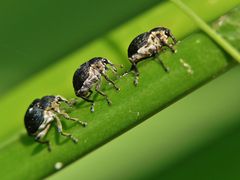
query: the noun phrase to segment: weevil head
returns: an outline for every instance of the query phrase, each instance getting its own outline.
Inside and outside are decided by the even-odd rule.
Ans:
[[[55,98],[55,102],[59,104],[62,102],[68,103],[68,100],[65,98],[59,95],[56,95]]]
[[[105,58],[101,58],[101,62],[105,65],[112,64],[109,60]]]
[[[107,66],[108,65],[110,65],[113,70],[113,71],[117,72],[117,70],[113,63],[107,59],[106,58],[102,58],[102,62],[105,66],[107,70],[108,69]]]
[[[173,34],[172,34],[171,30],[165,27],[158,27],[153,29],[149,32],[154,32],[157,36],[160,40],[161,39],[163,38],[168,39],[169,37],[172,38],[172,39],[175,45],[177,42],[177,41]]]
[[[155,34],[158,38],[167,37],[168,37],[169,31],[170,30],[164,27],[157,27],[155,28],[151,30],[150,29],[150,33],[151,33]]]
[[[161,33],[159,32],[166,34],[166,35],[169,34],[170,30],[168,28],[162,27],[158,27],[151,29],[150,32],[156,32]]]

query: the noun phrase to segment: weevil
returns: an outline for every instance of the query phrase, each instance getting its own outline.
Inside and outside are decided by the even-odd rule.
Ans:
[[[173,47],[177,42],[176,38],[173,35],[169,29],[164,27],[157,27],[153,29],[152,28],[149,32],[145,32],[139,35],[133,39],[128,48],[128,58],[132,65],[130,71],[134,71],[135,75],[134,84],[136,85],[138,84],[139,72],[137,66],[138,63],[148,58],[153,57],[157,57],[164,70],[167,72],[169,71],[169,68],[165,66],[161,59],[157,56],[163,49],[163,47],[168,47],[172,52],[176,52],[176,51]],[[171,39],[171,42],[169,42],[169,39]]]
[[[50,142],[47,140],[43,140],[52,124],[53,121],[57,122],[56,123],[57,129],[60,134],[69,138],[76,144],[79,140],[69,133],[64,132],[62,126],[61,119],[60,121],[59,115],[64,117],[64,118],[78,123],[85,127],[88,124],[75,118],[70,117],[67,113],[60,109],[60,104],[63,102],[69,105],[70,105],[70,102],[66,99],[61,96],[57,95],[58,96],[49,95],[51,96],[43,96],[43,97],[39,99],[35,99],[30,105],[27,110],[25,114],[24,121],[25,127],[29,135],[34,137],[36,141],[42,144],[47,144],[48,146],[48,150],[51,151],[51,149]]]
[[[94,58],[93,58],[81,65],[80,66],[75,72],[73,78],[73,85],[76,96],[79,97],[88,102],[91,103],[91,109],[90,107],[91,112],[94,112],[94,100],[89,99],[89,98],[93,92],[92,89],[94,85],[95,87],[96,92],[103,96],[106,100],[109,105],[112,103],[106,94],[100,90],[101,84],[101,77],[103,76],[107,81],[113,85],[116,90],[121,90],[116,85],[114,81],[109,78],[106,73],[109,69],[116,75],[117,71],[116,67],[109,60],[105,58],[100,57],[96,57]]]

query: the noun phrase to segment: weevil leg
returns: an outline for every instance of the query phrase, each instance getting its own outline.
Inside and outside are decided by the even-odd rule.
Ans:
[[[161,59],[160,60],[159,56],[155,56],[155,57],[159,62],[163,68],[165,72],[169,72],[170,71],[169,67],[165,66],[165,65]]]
[[[77,104],[77,98],[73,98],[69,100],[68,103],[65,103],[70,107],[71,107]]]
[[[73,107],[75,104],[76,106],[77,100],[76,98],[70,100],[64,101],[69,107]]]
[[[117,73],[117,69],[115,65],[111,64],[111,68],[110,69],[117,78],[118,80],[120,77]],[[123,68],[123,65],[119,64],[116,66],[120,66],[118,67]]]
[[[139,73],[136,63],[135,63],[131,61],[132,65],[130,71],[132,71],[133,70],[135,75],[134,80],[134,85],[137,86],[138,85]]]
[[[89,93],[86,98],[89,98],[92,94],[93,92],[90,88]]]
[[[101,80],[99,80],[98,83],[97,83],[95,88],[96,92],[97,92],[101,95],[104,96],[108,104],[111,105],[112,103],[109,99],[107,95],[101,91],[100,90],[101,84]]]
[[[127,71],[125,71],[120,77],[128,75],[131,71],[129,70]]]
[[[173,46],[175,45],[170,43],[164,43],[163,41],[164,46],[166,46],[174,53],[176,53],[176,51]]]
[[[117,75],[117,68],[112,64],[110,64],[110,69],[112,73],[113,71],[113,74]]]
[[[39,132],[35,138],[35,141],[41,144],[45,144],[49,147],[48,148],[49,153],[51,150],[51,146],[50,141],[46,140],[45,141],[41,139],[45,136],[46,136],[47,133],[51,125],[52,124],[48,124],[45,129],[44,129],[40,132]]]
[[[117,73],[117,71],[116,71],[111,68],[110,68],[113,73],[118,80],[120,77]],[[118,89],[117,88],[117,90],[118,90]]]
[[[63,132],[62,125],[60,120],[56,115],[55,118],[57,126],[57,129],[60,134],[69,138],[75,143],[79,142],[78,141],[78,139],[73,136],[73,135],[69,133]]]
[[[170,36],[174,43],[174,46],[177,42],[177,41],[174,35],[170,32],[169,36]]]
[[[90,94],[86,97],[81,95],[82,94],[78,92],[75,94],[79,97],[80,97],[87,102],[91,103],[91,106],[90,111],[93,112],[94,112],[94,107],[95,103],[94,105],[94,100],[91,100],[87,98],[91,96],[89,95],[91,95],[93,91],[91,90],[89,90]]]
[[[102,76],[109,82],[113,85],[116,90],[120,90],[121,89],[117,87],[114,81],[111,80],[106,74],[102,73]]]
[[[71,107],[77,103],[77,99],[76,98],[70,99],[72,100],[68,100],[62,97],[59,97],[62,99],[58,101],[61,102],[63,102],[69,106]]]
[[[94,112],[94,105],[95,105],[93,100],[88,99],[87,97],[81,96],[80,96],[82,99],[90,103],[91,103],[90,111],[93,112]]]
[[[51,152],[51,146],[50,141],[47,140],[45,141],[39,139],[35,139],[35,141],[41,144],[46,144],[48,147],[48,151]]]
[[[73,118],[69,116],[66,112],[61,111],[59,112],[58,113],[58,114],[63,116],[65,119],[73,121],[78,123],[84,127],[88,126],[87,125],[87,122],[81,121],[76,118]]]

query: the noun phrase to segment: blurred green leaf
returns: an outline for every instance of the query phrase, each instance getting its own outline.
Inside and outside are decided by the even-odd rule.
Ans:
[[[84,129],[69,123],[65,123],[65,128],[76,136],[80,138],[80,143],[76,145],[71,142],[65,141],[51,131],[48,137],[53,141],[53,153],[48,153],[45,147],[37,144],[32,141],[25,135],[19,136],[19,132],[22,128],[16,122],[21,122],[21,115],[23,115],[28,104],[33,98],[41,96],[42,93],[49,94],[60,94],[70,96],[72,89],[70,84],[71,80],[70,76],[75,69],[77,64],[85,60],[78,61],[79,57],[92,57],[92,53],[108,57],[115,62],[127,64],[127,59],[122,55],[124,51],[122,47],[126,48],[131,38],[126,35],[126,31],[134,36],[147,27],[138,26],[143,23],[144,18],[149,27],[154,24],[149,23],[149,13],[106,36],[106,38],[99,40],[78,52],[64,59],[64,61],[40,74],[22,85],[3,99],[0,106],[5,107],[4,117],[12,120],[2,125],[6,129],[7,125],[11,131],[1,131],[1,138],[4,139],[15,131],[16,139],[6,144],[2,143],[0,150],[0,160],[5,166],[0,169],[1,174],[3,178],[40,178],[56,171],[54,166],[57,162],[61,162],[66,165],[113,138],[152,115],[189,92],[228,69],[233,64],[222,50],[204,34],[198,33],[190,36],[181,42],[177,48],[179,53],[173,54],[167,51],[161,56],[164,61],[171,69],[171,73],[165,74],[160,65],[153,61],[142,63],[138,66],[141,73],[140,84],[137,88],[132,85],[133,77],[130,75],[119,80],[118,85],[122,88],[121,92],[114,92],[110,86],[105,85],[106,90],[113,102],[111,109],[100,97],[96,105],[96,111],[93,115],[89,113],[89,106],[79,106],[75,109],[69,110],[73,116],[88,120],[89,126]],[[196,27],[189,25],[189,29],[185,31],[183,29],[173,30],[174,34],[182,36]],[[151,11],[153,19],[162,7],[174,10],[171,5],[166,4]],[[9,107],[16,103],[16,99],[22,103],[18,109],[14,109],[14,113],[9,114]],[[180,61],[188,63],[194,74],[189,74]],[[184,27],[189,20],[184,16],[179,27]],[[13,167],[17,167],[14,173],[8,173]],[[32,163],[23,163],[25,160]],[[165,20],[167,25],[170,22]]]
[[[194,22],[207,34],[220,46],[234,59],[240,63],[240,55],[237,49],[236,49],[226,40],[221,36],[205,22],[190,8],[180,0],[170,0],[173,2],[190,17],[191,17]]]
[[[240,6],[238,6],[225,15],[221,16],[218,20],[213,23],[213,28],[224,38],[228,41],[235,47],[238,49],[239,49],[240,43],[239,44],[240,40]]]
[[[148,179],[181,180],[224,180],[228,179],[235,180],[239,180],[240,174],[238,165],[240,160],[240,145],[239,141],[240,135],[240,113],[239,109],[240,105],[240,86],[239,82],[240,76],[240,65],[226,73],[173,104],[167,108],[151,117],[139,125],[98,149],[49,177],[46,179],[53,180],[78,179],[103,180],[109,179],[120,180],[144,180]]]
[[[1,1],[0,4],[0,76],[0,98],[8,91],[20,84],[31,76],[40,71],[46,67],[55,63],[63,57],[96,38],[105,34],[117,26],[152,7],[159,1],[157,0],[133,0],[129,1],[125,0],[119,1],[103,0],[99,1],[95,0],[85,1],[73,0],[69,1],[61,0],[43,0],[39,1],[23,0],[13,0],[9,1]],[[121,12],[124,8],[124,13]]]
[[[146,63],[144,67],[140,66],[141,77],[140,78],[140,84],[137,88],[132,85],[132,76],[125,77],[118,81],[118,86],[123,87],[120,93],[115,92],[108,87],[107,92],[113,103],[111,108],[102,100],[96,104],[96,111],[93,115],[89,113],[89,106],[80,106],[73,110],[71,114],[74,117],[81,117],[81,119],[87,119],[89,124],[88,128],[84,128],[67,123],[69,132],[80,138],[80,142],[76,145],[71,142],[67,141],[52,133],[47,137],[53,141],[53,152],[49,153],[45,146],[39,145],[30,140],[27,135],[23,135],[15,141],[0,149],[0,160],[4,165],[11,161],[11,166],[5,166],[0,169],[2,177],[15,178],[22,178],[33,179],[45,176],[57,170],[53,168],[56,162],[61,162],[65,165],[80,157],[135,125],[157,112],[185,94],[199,86],[228,68],[229,64],[224,53],[206,36],[202,34],[195,34],[182,41],[177,48],[179,53],[173,55],[169,52],[163,55],[165,62],[171,69],[171,73],[167,74],[163,71],[160,65],[153,61]],[[193,71],[193,75],[189,74],[179,61],[181,58],[190,65]],[[9,172],[13,167],[18,167],[14,172],[5,174],[4,172]],[[27,161],[32,162],[21,165],[23,161]],[[189,51],[191,46],[191,54]]]
[[[127,179],[162,179],[167,180],[174,179],[193,179],[197,180],[216,179],[221,180],[232,179],[239,179],[240,175],[238,168],[240,157],[239,153],[240,147],[239,141],[240,115],[239,107],[240,105],[240,86],[239,82],[240,74],[240,66],[239,65],[220,77],[187,96],[164,110],[151,117],[145,122],[117,138],[113,141],[104,146],[61,171],[48,178],[49,180],[60,179],[71,179],[75,178],[82,179]],[[239,6],[225,15],[221,17],[213,23],[213,27],[236,48],[240,50],[239,13]]]
[[[159,26],[159,24],[170,28],[179,40],[197,28],[195,24],[173,4],[169,2],[165,3],[162,3],[147,12],[118,28],[104,37],[93,42],[80,49],[74,53],[67,56],[62,59],[58,63],[31,77],[19,86],[11,91],[0,99],[0,105],[1,117],[11,119],[10,121],[3,121],[0,130],[0,140],[2,145],[5,141],[18,137],[20,132],[25,132],[23,124],[19,125],[22,121],[25,111],[29,104],[34,98],[49,94],[60,94],[69,98],[74,96],[72,85],[72,75],[78,65],[95,56],[101,56],[109,58],[112,62],[124,64],[127,69],[130,65],[126,55],[127,48],[132,38],[141,32],[147,31],[153,27]],[[226,2],[219,0],[210,3],[208,0],[202,1],[201,6],[193,0],[189,0],[187,4],[197,12],[204,20],[209,21],[215,19],[233,7],[238,4],[238,0],[234,0],[230,2]],[[17,102],[21,102],[15,109],[14,107]],[[9,113],[13,108],[14,108],[14,113]],[[213,10],[209,12],[208,7]]]

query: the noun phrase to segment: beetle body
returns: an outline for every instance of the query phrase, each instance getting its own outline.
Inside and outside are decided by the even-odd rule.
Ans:
[[[137,67],[137,63],[141,61],[151,57],[155,57],[162,51],[164,46],[170,48],[172,52],[175,52],[175,49],[173,47],[177,42],[170,30],[164,27],[158,27],[153,29],[148,32],[145,32],[139,35],[135,38],[133,39],[128,48],[128,57],[130,61],[132,64],[131,71],[132,69],[135,73],[135,80],[134,82],[136,86],[138,82],[138,80],[139,72]],[[159,60],[165,71],[169,71],[167,67],[163,64],[163,63],[159,58]],[[172,42],[168,42],[170,38]]]
[[[92,93],[92,89],[95,85],[95,88],[96,92],[105,97],[109,105],[112,102],[109,100],[107,95],[101,91],[100,92],[101,82],[101,78],[102,76],[115,87],[116,90],[120,90],[119,89],[111,79],[110,80],[106,74],[106,73],[108,69],[107,65],[110,65],[110,70],[114,72],[115,74],[117,70],[115,67],[110,61],[105,58],[99,57],[95,57],[86,62],[79,67],[75,72],[73,78],[73,85],[76,96],[77,96],[92,104],[91,109],[92,113],[94,110],[94,101],[89,99],[89,98]]]
[[[44,110],[38,107],[39,101],[39,99],[35,99],[29,107],[25,115],[24,121],[25,125],[26,128],[29,135],[34,135],[38,130],[41,124],[43,123],[44,119]]]
[[[70,134],[68,133],[63,132],[61,122],[58,116],[59,115],[60,115],[69,120],[75,121],[79,123],[84,126],[88,125],[84,122],[80,121],[75,118],[71,118],[68,114],[61,110],[60,107],[61,102],[69,103],[66,99],[60,96],[45,96],[40,99],[35,99],[30,105],[27,110],[25,114],[24,121],[25,127],[29,135],[34,137],[36,141],[43,144],[47,144],[48,146],[49,152],[51,149],[49,141],[44,141],[42,140],[47,133],[53,121],[56,121],[58,131],[61,135],[66,136],[73,140],[75,142],[79,141],[78,140]]]

